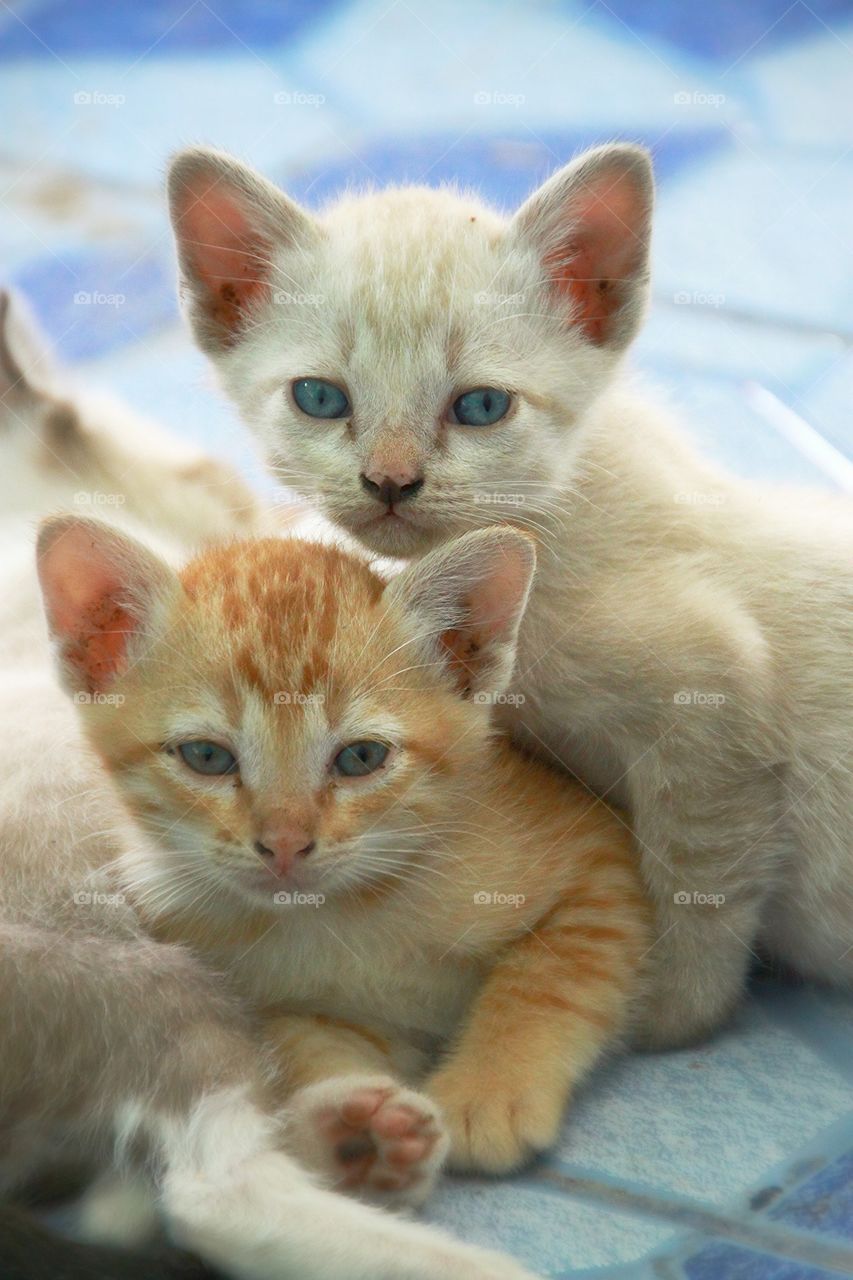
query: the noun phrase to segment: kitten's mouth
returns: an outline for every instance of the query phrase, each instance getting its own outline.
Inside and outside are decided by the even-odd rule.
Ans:
[[[369,522],[372,524],[387,524],[389,523],[410,525],[414,523],[409,515],[392,506],[389,507]]]
[[[404,515],[395,510],[387,511],[377,515],[365,515],[363,510],[349,518],[348,526],[353,535],[381,554],[397,558],[407,558],[434,541],[435,532],[431,522],[408,512]]]
[[[381,538],[410,537],[417,537],[423,529],[423,523],[410,511],[391,506],[376,514],[372,513],[358,518],[354,531],[359,535],[370,534]]]

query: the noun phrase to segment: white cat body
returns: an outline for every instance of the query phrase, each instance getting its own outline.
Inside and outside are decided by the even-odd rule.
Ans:
[[[618,366],[642,316],[647,294],[652,182],[648,157],[634,146],[610,146],[588,153],[557,173],[508,221],[464,193],[406,189],[345,198],[315,218],[251,171],[217,152],[187,151],[173,164],[170,191],[188,318],[229,394],[266,449],[273,472],[376,552],[409,558],[470,528],[505,522],[537,536],[540,569],[522,628],[519,657],[505,717],[518,741],[630,805],[646,880],[657,905],[659,982],[645,1037],[653,1044],[684,1043],[714,1028],[736,1003],[756,947],[807,976],[849,983],[853,977],[853,513],[840,498],[769,490],[737,481],[702,460]],[[508,404],[503,414],[477,426],[458,418],[468,393]],[[319,383],[321,395],[341,413],[304,405]]]

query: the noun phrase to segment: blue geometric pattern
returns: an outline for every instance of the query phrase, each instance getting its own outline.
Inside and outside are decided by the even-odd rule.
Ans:
[[[245,431],[219,396],[177,318],[172,251],[161,188],[168,155],[186,143],[207,142],[238,152],[313,207],[347,187],[406,180],[474,187],[508,209],[577,149],[615,136],[643,141],[653,149],[659,182],[652,310],[632,358],[638,371],[672,398],[700,447],[739,474],[838,490],[853,488],[853,244],[853,4],[848,0],[468,0],[119,0],[30,0],[0,8],[1,246],[4,276],[24,289],[64,357],[177,430],[252,469]],[[555,1280],[825,1280],[853,1273],[853,1002],[848,996],[763,978],[731,1026],[707,1046],[666,1055],[624,1057],[599,1071],[575,1100],[556,1154],[515,1179],[447,1179],[425,1215],[468,1238],[506,1248]]]

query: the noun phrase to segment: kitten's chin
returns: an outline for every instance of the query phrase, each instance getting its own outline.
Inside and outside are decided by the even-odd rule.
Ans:
[[[438,527],[420,517],[404,517],[393,515],[366,516],[362,511],[352,513],[338,519],[351,534],[370,549],[390,558],[404,559],[420,555],[453,535],[452,529]]]

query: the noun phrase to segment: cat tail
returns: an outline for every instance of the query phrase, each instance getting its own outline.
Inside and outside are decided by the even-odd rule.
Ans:
[[[0,1276],[5,1280],[134,1280],[215,1280],[219,1275],[190,1255],[168,1248],[135,1252],[112,1246],[80,1243],[61,1236],[43,1224],[26,1209],[0,1205]]]

